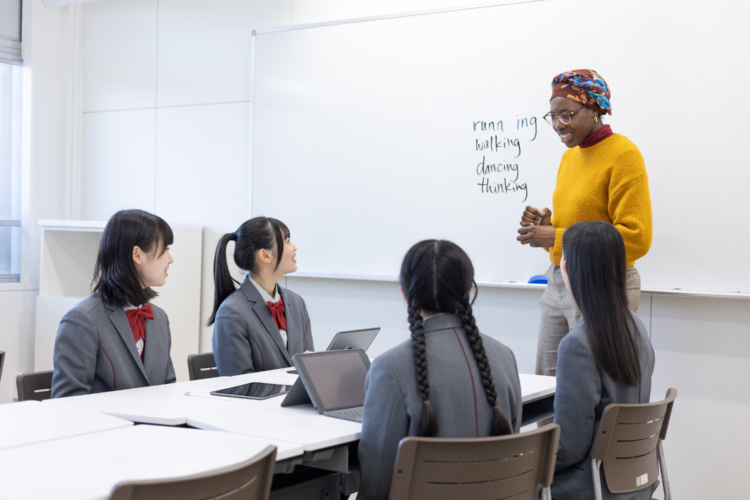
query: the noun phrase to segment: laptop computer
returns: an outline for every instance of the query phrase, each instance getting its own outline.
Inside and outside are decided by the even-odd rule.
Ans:
[[[324,351],[298,354],[292,357],[299,372],[299,379],[281,405],[288,406],[287,400],[300,382],[311,402],[318,412],[327,416],[360,422],[365,393],[365,380],[370,364],[369,358],[362,349],[349,349],[345,350]]]
[[[381,329],[377,327],[375,328],[370,328],[354,330],[342,331],[336,333],[329,344],[326,350],[361,349],[365,351],[367,350]],[[288,373],[297,374],[297,370],[289,370]]]
[[[329,344],[326,350],[330,351],[334,350],[357,349],[367,350],[380,330],[378,326],[377,328],[372,328],[344,331],[337,332]]]

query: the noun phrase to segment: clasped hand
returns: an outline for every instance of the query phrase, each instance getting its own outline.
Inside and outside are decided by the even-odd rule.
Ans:
[[[523,244],[528,244],[532,247],[543,247],[547,248],[554,247],[556,230],[551,224],[551,211],[548,207],[541,210],[531,206],[527,206],[523,212],[520,224],[522,225],[518,230],[519,235],[516,239]]]

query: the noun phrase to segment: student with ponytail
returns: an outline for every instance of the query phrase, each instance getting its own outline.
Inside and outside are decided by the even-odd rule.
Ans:
[[[235,232],[225,234],[218,243],[214,260],[214,275],[215,287],[213,311],[208,324],[214,324],[213,351],[220,376],[228,376],[292,366],[292,355],[314,349],[309,316],[303,299],[293,292],[278,285],[278,281],[282,276],[296,271],[296,246],[291,242],[289,229],[279,220],[266,217],[256,217],[243,223]],[[230,241],[234,242],[234,263],[249,273],[238,290],[227,266],[227,246]]]
[[[141,210],[123,210],[114,214],[107,223],[102,234],[94,270],[93,293],[65,314],[60,323],[54,346],[54,368],[50,395],[54,398],[173,383],[176,379],[173,364],[170,356],[171,338],[168,318],[164,311],[149,302],[158,294],[151,288],[165,285],[169,265],[173,262],[168,248],[173,242],[173,232],[167,223],[159,217]]]
[[[557,380],[554,407],[554,421],[562,427],[551,496],[557,500],[575,500],[594,497],[593,482],[589,452],[604,409],[609,403],[649,403],[654,362],[654,351],[644,324],[628,307],[626,249],[621,234],[612,224],[602,221],[588,221],[569,225],[563,236],[561,265],[562,277],[582,314],[582,319],[562,340],[559,345],[556,376]],[[603,486],[604,499],[631,500],[646,500],[651,498],[651,491],[614,495]],[[602,485],[606,484],[602,473]]]
[[[515,358],[511,350],[500,342],[479,332],[472,311],[471,288],[475,289],[473,265],[464,251],[452,242],[441,240],[426,240],[414,245],[405,256],[400,273],[401,290],[407,302],[411,341],[402,343],[376,358],[368,372],[359,453],[362,477],[358,500],[384,499],[388,497],[399,441],[405,436],[480,437],[517,432],[520,428],[522,405],[520,385]]]

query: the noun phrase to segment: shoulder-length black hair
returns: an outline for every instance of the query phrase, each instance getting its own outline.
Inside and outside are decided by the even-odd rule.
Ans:
[[[213,311],[208,321],[209,326],[213,324],[218,310],[221,304],[232,292],[236,290],[235,283],[239,284],[231,275],[227,262],[226,249],[229,241],[235,241],[234,262],[241,269],[252,272],[255,268],[258,251],[262,249],[271,250],[277,250],[276,267],[278,267],[284,251],[284,240],[290,236],[290,232],[287,226],[279,220],[267,217],[256,217],[246,221],[234,232],[223,235],[217,245],[214,258],[214,279],[215,287]]]
[[[171,228],[162,218],[142,210],[133,209],[117,211],[108,221],[102,234],[92,282],[93,291],[101,296],[104,303],[118,307],[137,306],[148,302],[158,294],[148,286],[144,288],[133,259],[133,248],[138,245],[144,253],[159,252],[163,253],[173,242],[174,236]]]
[[[457,244],[444,240],[424,240],[414,245],[407,253],[403,261],[400,273],[400,285],[406,297],[407,302],[418,389],[424,404],[420,425],[420,436],[435,436],[437,431],[437,420],[430,402],[430,390],[425,345],[425,336],[420,311],[439,313],[457,313],[461,319],[463,329],[480,372],[486,399],[493,411],[491,435],[504,435],[512,432],[507,420],[498,407],[496,391],[489,362],[472,311],[473,299],[469,298],[472,285],[476,291],[473,266],[467,254]]]
[[[626,291],[626,253],[622,236],[612,224],[602,221],[583,221],[568,227],[563,234],[563,255],[567,263],[567,272],[570,289],[586,323],[586,329],[598,370],[608,373],[614,380],[630,386],[637,386],[641,378],[638,344],[636,340],[637,329],[628,307]]]

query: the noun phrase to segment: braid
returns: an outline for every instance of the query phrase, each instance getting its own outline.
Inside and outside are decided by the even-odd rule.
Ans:
[[[468,300],[468,294],[463,303],[459,305],[458,312],[462,322],[466,337],[471,347],[473,355],[478,367],[480,374],[482,383],[487,401],[493,409],[493,415],[491,427],[491,435],[503,435],[512,433],[509,423],[498,407],[497,398],[497,394],[493,379],[489,362],[472,311],[472,307]]]
[[[425,339],[420,310],[418,307],[410,306],[408,319],[410,326],[414,359],[418,390],[420,395],[424,402],[424,406],[420,423],[420,436],[425,436],[430,437],[436,435],[437,425],[435,415],[429,399],[430,393],[425,344]]]

